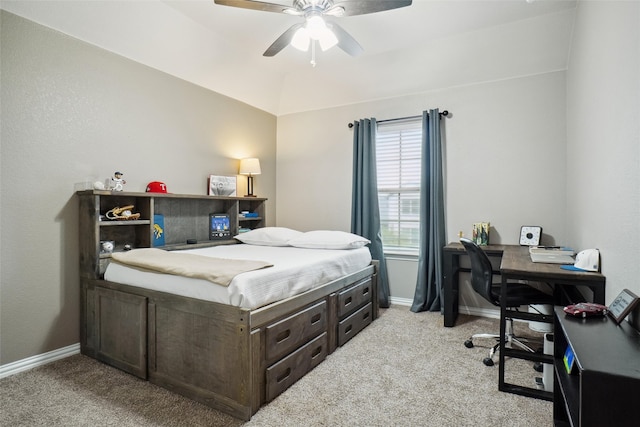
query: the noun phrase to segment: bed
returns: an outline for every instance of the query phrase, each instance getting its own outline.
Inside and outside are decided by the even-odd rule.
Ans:
[[[303,244],[299,247],[241,243],[179,251],[190,256],[209,257],[232,260],[259,260],[268,265],[238,274],[225,286],[200,278],[188,278],[130,265],[113,257],[102,279],[83,279],[82,284],[83,299],[82,348],[83,353],[170,390],[247,421],[264,404],[272,400],[321,362],[339,346],[343,345],[377,317],[377,261],[372,260],[366,245],[339,250],[329,246],[321,248]]]

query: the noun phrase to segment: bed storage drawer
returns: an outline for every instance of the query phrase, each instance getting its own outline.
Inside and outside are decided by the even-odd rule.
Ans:
[[[372,322],[372,309],[373,311],[372,303],[369,303],[345,319],[339,322],[338,327],[338,346],[342,346],[354,336]]]
[[[328,343],[326,332],[313,340],[280,361],[266,369],[266,398],[267,402],[272,400],[325,359],[328,353],[327,351]]]
[[[353,312],[356,308],[360,307],[363,303],[371,301],[371,293],[372,280],[369,278],[343,291],[338,294],[338,317],[341,318]]]
[[[269,361],[276,360],[289,353],[312,338],[327,330],[327,303],[325,299],[309,307],[275,323],[265,327],[266,359]]]

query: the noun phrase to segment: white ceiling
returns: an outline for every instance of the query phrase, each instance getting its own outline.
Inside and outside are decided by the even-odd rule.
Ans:
[[[0,4],[3,9],[136,61],[277,115],[331,107],[455,86],[566,69],[576,0],[414,0],[410,7],[367,15],[333,18],[361,44],[365,53],[352,58],[337,47],[325,52],[317,51],[317,67],[310,66],[310,54],[288,47],[273,58],[263,57],[263,53],[279,35],[302,18],[292,16],[216,5],[212,0],[111,0],[105,1],[70,0],[64,1],[2,0]],[[290,5],[292,1],[276,0],[270,2]]]

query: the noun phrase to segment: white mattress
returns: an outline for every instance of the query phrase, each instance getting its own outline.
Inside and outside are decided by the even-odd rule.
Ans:
[[[277,247],[236,244],[180,251],[182,252],[222,258],[265,261],[273,264],[273,267],[243,273],[236,275],[227,288],[202,279],[196,279],[141,270],[113,262],[108,265],[105,274],[106,280],[138,287],[156,290],[188,297],[252,309],[301,293],[362,269],[371,263],[371,255],[367,247],[345,250],[306,249],[290,247]]]

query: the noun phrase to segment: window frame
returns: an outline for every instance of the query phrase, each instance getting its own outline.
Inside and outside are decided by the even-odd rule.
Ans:
[[[422,168],[422,118],[418,116],[411,118],[378,122],[376,136],[376,157],[378,200],[380,209],[381,232],[384,254],[409,255],[418,255],[419,249],[421,168]],[[391,244],[388,239],[389,234],[384,231],[387,225],[395,226],[397,231]],[[395,195],[395,208],[387,202]],[[403,240],[407,240],[409,244],[403,244]],[[403,229],[405,233],[403,238]]]

